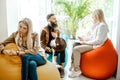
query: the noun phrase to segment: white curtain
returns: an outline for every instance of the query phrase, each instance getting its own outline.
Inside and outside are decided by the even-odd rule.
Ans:
[[[120,56],[120,30],[119,32],[120,28],[120,8],[119,10],[120,5],[120,1],[118,0],[114,0],[114,12],[113,16],[114,14],[113,26],[112,39],[113,42],[118,54],[118,64],[117,71],[116,80],[120,80],[120,74],[119,76],[120,72],[120,58],[119,60]]]

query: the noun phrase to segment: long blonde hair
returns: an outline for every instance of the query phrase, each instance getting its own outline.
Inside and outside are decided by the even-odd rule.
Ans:
[[[96,9],[93,13],[93,14],[99,22],[103,22],[107,25],[106,21],[105,20],[103,11],[100,9]]]
[[[33,45],[33,42],[31,34],[33,33],[32,22],[29,18],[24,18],[20,21],[18,22],[21,23],[21,22],[25,24],[27,26],[28,30],[27,33],[28,31],[27,36],[27,47],[28,49],[32,49]]]

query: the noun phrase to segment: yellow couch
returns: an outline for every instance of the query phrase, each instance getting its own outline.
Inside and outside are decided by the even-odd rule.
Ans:
[[[21,80],[21,60],[19,56],[9,56],[2,54],[0,54],[0,80]],[[37,67],[38,79],[39,80],[60,80],[60,75],[58,70],[55,65],[49,62],[48,61],[45,65]]]

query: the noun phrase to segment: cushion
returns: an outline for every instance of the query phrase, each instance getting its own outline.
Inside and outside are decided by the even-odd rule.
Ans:
[[[0,74],[1,72],[0,76],[0,80],[21,80],[21,58],[18,56],[8,56],[4,54],[0,54]],[[39,80],[60,80],[60,75],[58,70],[55,65],[55,64],[52,63],[47,61],[48,62],[44,65],[37,67],[38,79]],[[6,44],[5,49],[9,50],[11,49],[18,50],[17,46],[13,43],[11,43],[7,45]]]
[[[110,40],[109,38],[102,46],[88,52],[82,54],[81,59],[80,67],[82,71],[83,75],[84,75],[91,78],[95,79],[99,79],[103,80],[104,78],[104,80],[112,76],[116,70],[117,66],[118,58],[116,51],[113,46],[111,41]]]

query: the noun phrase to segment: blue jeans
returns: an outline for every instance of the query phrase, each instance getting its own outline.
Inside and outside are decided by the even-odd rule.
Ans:
[[[42,56],[38,54],[34,55],[30,54],[26,54],[22,55],[22,71],[21,69],[22,73],[22,80],[29,80],[27,79],[32,80],[38,80],[37,71],[36,70],[37,66],[43,65],[47,62],[46,61]]]

